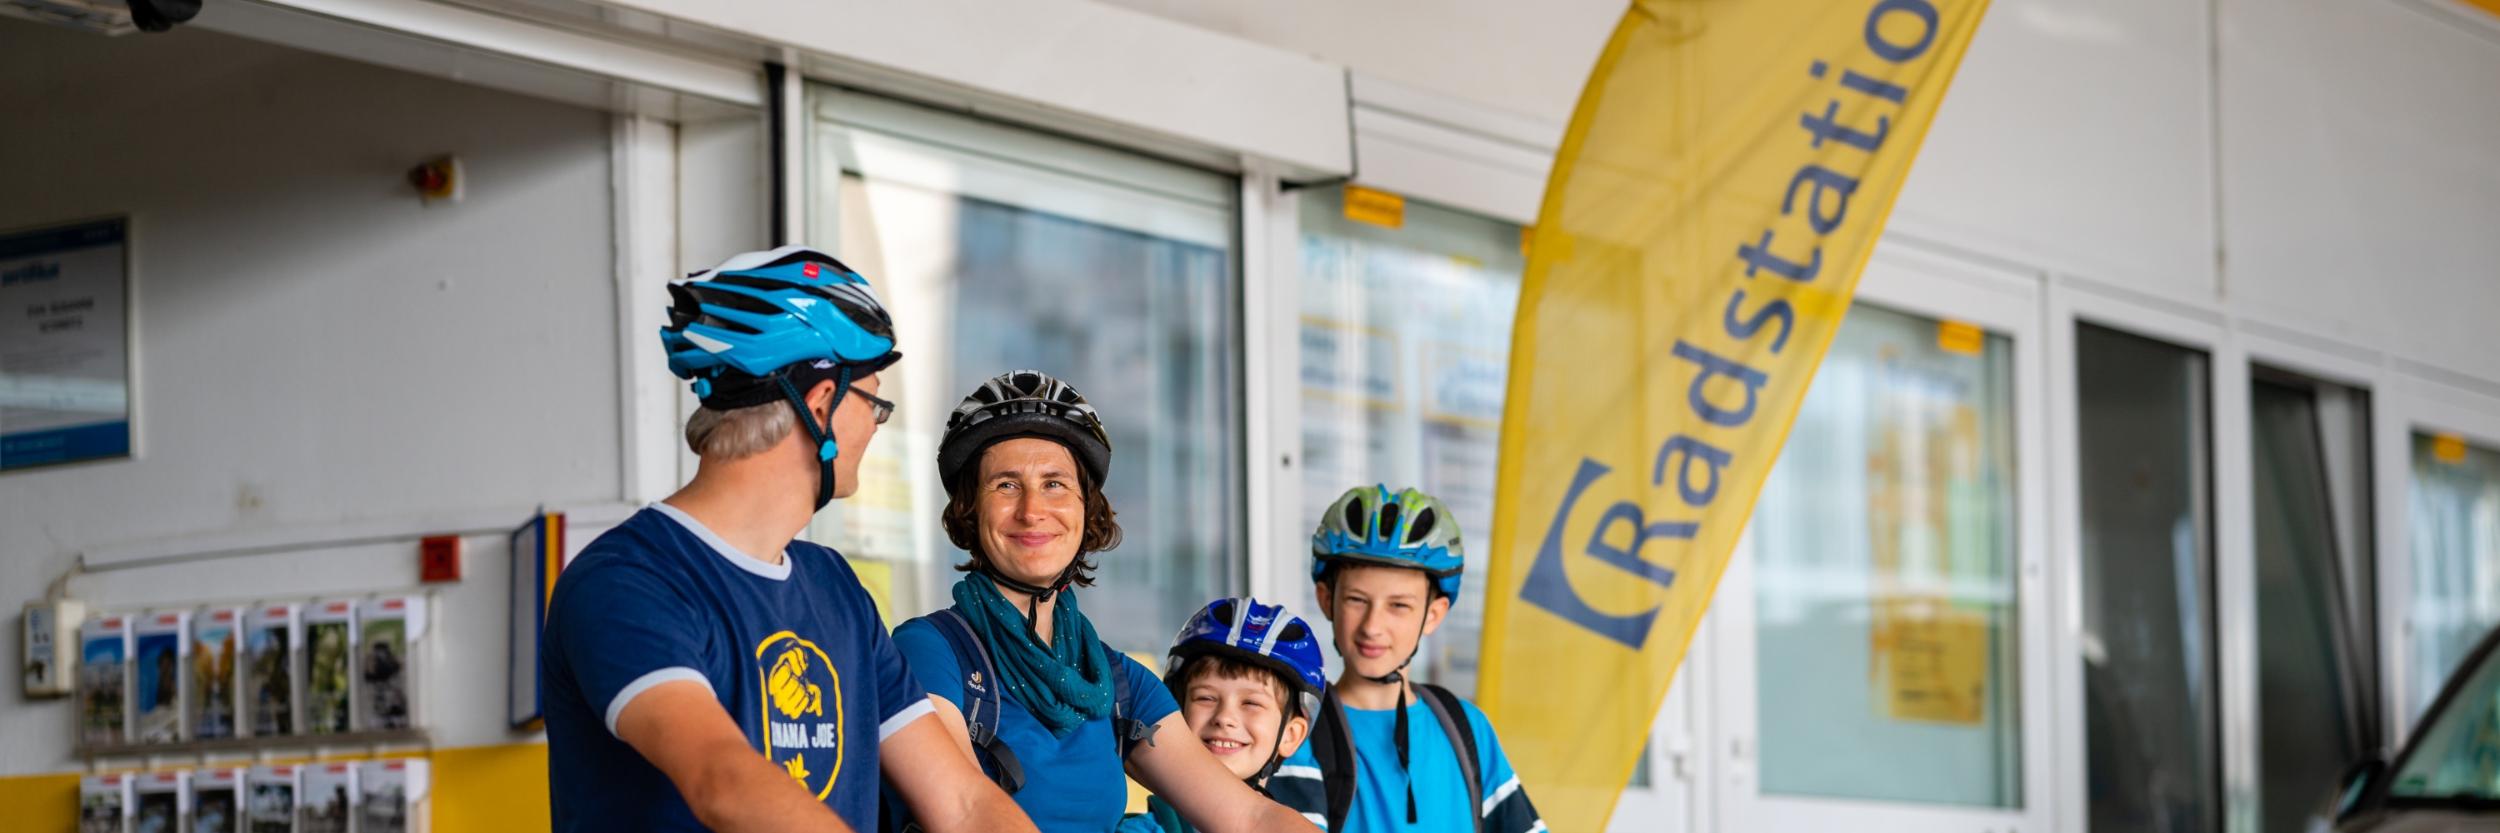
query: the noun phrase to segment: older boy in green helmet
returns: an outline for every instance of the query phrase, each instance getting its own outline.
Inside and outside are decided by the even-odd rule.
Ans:
[[[1329,688],[1309,742],[1283,766],[1315,768],[1322,774],[1330,831],[1484,831],[1488,833],[1535,833],[1546,828],[1506,758],[1494,730],[1479,709],[1443,688],[1407,681],[1405,672],[1424,638],[1438,628],[1459,596],[1464,563],[1457,520],[1440,500],[1417,490],[1379,486],[1350,489],[1325,512],[1312,538],[1317,605],[1329,623],[1345,670]]]

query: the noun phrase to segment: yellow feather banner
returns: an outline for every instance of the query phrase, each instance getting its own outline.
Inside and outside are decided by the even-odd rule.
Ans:
[[[1623,16],[1586,85],[1548,181],[1519,303],[1501,448],[1479,693],[1525,786],[1555,831],[1600,831],[1629,779],[1662,701],[1850,298],[1920,144],[1986,8],[1986,0],[1639,0]]]

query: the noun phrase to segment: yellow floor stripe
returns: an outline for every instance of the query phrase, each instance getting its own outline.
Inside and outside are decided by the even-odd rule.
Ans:
[[[438,833],[465,833],[475,831],[544,830],[551,828],[547,779],[548,753],[543,742],[489,746],[437,749],[430,756],[433,762],[432,830]],[[0,808],[5,808],[8,829],[32,831],[75,831],[79,774],[69,773],[0,778]],[[368,756],[336,756],[332,759],[354,759]]]

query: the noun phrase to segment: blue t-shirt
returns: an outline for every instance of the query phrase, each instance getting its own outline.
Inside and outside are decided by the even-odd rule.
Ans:
[[[1522,833],[1542,829],[1542,822],[1518,780],[1489,721],[1472,703],[1460,702],[1476,739],[1482,795],[1467,797],[1455,747],[1429,705],[1411,700],[1408,709],[1410,768],[1399,767],[1395,741],[1395,710],[1344,709],[1345,727],[1359,764],[1355,795],[1342,829],[1351,833],[1406,830],[1425,831],[1472,830],[1479,814],[1489,822],[1483,829],[1497,833]],[[1306,743],[1279,768],[1279,776],[1317,777],[1321,771],[1311,743]],[[1418,815],[1415,825],[1406,823],[1406,796],[1411,772]]]
[[[669,778],[614,734],[617,718],[632,699],[660,683],[684,680],[708,685],[754,747],[858,830],[874,830],[878,822],[879,742],[933,709],[882,626],[874,604],[844,560],[832,550],[804,541],[792,541],[780,566],[748,558],[676,508],[656,503],[592,542],[557,582],[541,644],[542,704],[547,727],[553,824],[556,831],[704,830]]]
[[[1027,781],[1013,797],[1042,833],[1105,833],[1121,823],[1127,802],[1126,779],[1115,745],[1110,716],[1086,722],[1063,738],[1055,736],[1011,696],[1003,697],[996,735],[1016,756]],[[944,636],[924,618],[908,621],[894,631],[894,640],[921,684],[930,693],[963,708],[963,670]],[[1121,706],[1121,714],[1153,726],[1178,711],[1177,704],[1160,679],[1138,662],[1114,650],[1114,671],[1127,674],[1129,699]]]

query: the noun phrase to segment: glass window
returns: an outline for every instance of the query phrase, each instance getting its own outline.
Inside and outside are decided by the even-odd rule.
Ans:
[[[1482,593],[1513,314],[1524,264],[1520,226],[1409,201],[1396,229],[1347,219],[1342,189],[1306,191],[1300,206],[1303,264],[1301,281],[1302,519],[1310,526],[1344,490],[1359,485],[1416,486],[1442,499],[1457,517],[1467,549],[1466,593]],[[1472,695],[1483,604],[1459,604],[1416,660],[1417,676]],[[1307,569],[1288,570],[1307,585]],[[1311,598],[1306,588],[1294,603]]]
[[[2333,792],[2347,769],[2381,747],[2375,727],[2379,715],[2369,529],[2368,397],[2360,391],[2257,368],[2251,392],[2251,429],[2256,550],[2262,812],[2262,830],[2287,833],[2321,829],[2319,796]]]
[[[2021,806],[2019,655],[2012,345],[2004,336],[1861,304],[1850,311],[1819,371],[1748,526],[1755,566],[1757,681],[1762,791],[1775,794],[2005,807]]]
[[[2217,700],[2212,605],[2212,547],[2208,357],[2196,351],[2095,326],[2080,325],[2076,337],[2080,472],[2083,644],[2090,828],[2111,833],[2215,831],[2220,828]]]
[[[2445,435],[2416,435],[2413,444],[2411,499],[2411,600],[2406,612],[2412,638],[2406,665],[2413,714],[2428,706],[2454,668],[2486,632],[2500,622],[2500,453],[2466,444],[2461,438]]]
[[[1106,488],[1126,537],[1121,547],[1099,555],[1098,585],[1082,595],[1099,632],[1115,648],[1159,659],[1176,627],[1199,606],[1236,586],[1242,569],[1235,180],[1219,175],[1122,152],[894,102],[820,88],[814,91],[809,204],[813,237],[870,277],[895,313],[905,359],[883,382],[899,409],[863,461],[860,494],[830,506],[810,533],[850,554],[868,584],[884,594],[889,623],[947,605],[963,554],[947,540],[937,521],[947,497],[933,470],[936,446],[956,401],[991,375],[1018,368],[1043,369],[1081,390],[1103,415],[1115,452]]]

